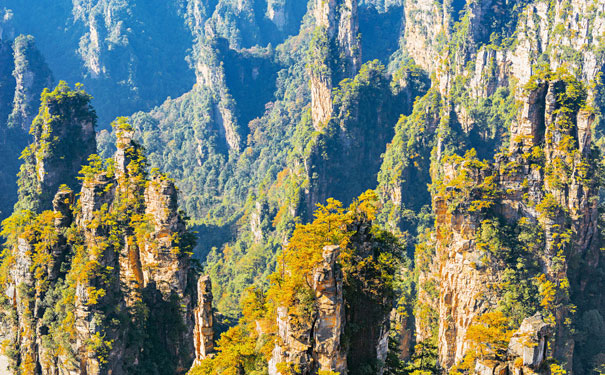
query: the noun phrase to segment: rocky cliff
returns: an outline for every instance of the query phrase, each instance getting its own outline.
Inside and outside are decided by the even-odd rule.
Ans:
[[[279,340],[274,349],[269,364],[269,375],[282,374],[289,369],[297,369],[304,374],[312,374],[320,371],[332,371],[340,373],[346,372],[347,368],[346,354],[340,339],[344,332],[344,309],[342,272],[337,262],[340,251],[339,246],[326,246],[323,250],[323,261],[316,266],[308,276],[317,306],[311,321],[301,321],[295,316],[289,316],[287,307],[280,307],[277,312],[277,323]]]
[[[210,278],[207,276],[199,277],[197,288],[197,306],[194,311],[195,328],[194,333],[195,357],[194,365],[198,364],[203,360],[211,355],[214,349],[214,323],[212,301],[212,287]]]
[[[540,311],[553,333],[548,336],[548,350],[540,354],[542,361],[523,359],[537,369],[546,357],[557,360],[568,371],[582,372],[582,360],[574,359],[574,352],[582,352],[572,333],[573,327],[581,326],[581,317],[572,313],[574,306],[582,305],[589,310],[599,309],[598,304],[587,303],[587,299],[600,298],[585,280],[601,268],[598,247],[599,235],[596,227],[595,157],[589,146],[591,114],[584,106],[585,94],[581,84],[568,76],[544,78],[534,78],[525,89],[522,109],[512,127],[510,150],[496,156],[494,163],[481,162],[473,156],[446,158],[433,199],[436,217],[436,255],[432,269],[437,272],[438,290],[438,335],[440,364],[448,369],[464,361],[472,347],[469,330],[483,314],[497,309],[509,315],[510,322],[524,323],[535,312]],[[511,372],[520,365],[513,358],[521,352],[511,341],[510,355],[492,352],[491,360],[508,361]],[[531,280],[532,276],[534,281],[518,285],[519,280]],[[535,334],[545,336],[539,327]],[[597,277],[590,282],[601,285]],[[485,353],[480,360],[487,360]]]
[[[2,67],[0,73],[0,133],[2,137],[0,144],[1,163],[0,172],[0,191],[5,198],[0,205],[0,217],[5,218],[9,215],[17,199],[17,193],[16,176],[19,170],[19,163],[18,159],[21,151],[29,144],[30,137],[28,133],[33,120],[37,113],[43,88],[52,86],[53,80],[50,70],[35,45],[32,36],[19,35],[15,40],[10,39],[12,32],[6,30],[4,37],[0,36],[0,63]]]
[[[342,79],[354,77],[361,66],[361,48],[358,37],[358,21],[357,2],[350,0],[335,0],[325,1],[317,0],[313,5],[313,14],[315,18],[315,30],[311,53],[311,90],[313,123],[316,130],[321,130],[331,118],[333,111],[332,90]]]
[[[39,117],[34,122],[34,142],[31,147],[31,164],[24,166],[36,172],[32,175],[22,174],[20,185],[27,186],[32,180],[42,193],[34,196],[23,195],[13,215],[4,223],[3,233],[8,239],[2,265],[3,313],[4,357],[9,364],[7,373],[24,374],[111,374],[150,371],[154,373],[186,373],[194,358],[193,309],[196,302],[195,275],[189,266],[193,240],[178,209],[176,188],[172,182],[159,173],[148,174],[146,160],[139,145],[132,140],[133,130],[123,119],[116,120],[117,150],[114,158],[104,161],[94,154],[80,172],[81,190],[78,201],[67,184],[78,187],[75,177],[80,167],[76,162],[85,164],[87,144],[94,150],[94,112],[88,105],[89,97],[82,91],[73,91],[62,83],[55,91],[45,93]],[[51,202],[45,201],[47,194],[56,187],[57,192]],[[67,150],[75,154],[60,156]],[[72,147],[76,140],[80,148]],[[43,210],[50,204],[53,210]],[[37,203],[32,206],[21,201]]]
[[[349,239],[345,248],[335,245],[326,245],[321,250],[321,256],[303,276],[305,284],[309,286],[310,301],[303,297],[302,291],[296,294],[295,304],[278,306],[276,312],[276,337],[268,368],[269,374],[285,374],[292,370],[302,374],[313,374],[332,371],[337,373],[362,374],[367,370],[378,374],[383,373],[387,352],[387,340],[389,332],[389,318],[393,302],[391,278],[376,273],[382,266],[395,272],[396,262],[388,265],[379,260],[382,256],[389,257],[397,253],[399,244],[392,238],[384,238],[371,225],[371,207],[367,217],[349,218],[339,225]],[[364,213],[362,206],[355,202],[350,209],[358,214]],[[299,240],[308,241],[312,236],[300,238],[295,232],[291,242],[297,244]],[[318,212],[319,220],[308,226],[320,225],[322,218]],[[371,200],[361,200],[371,204]],[[294,259],[297,254],[290,254]]]
[[[196,71],[197,83],[194,89],[212,97],[210,116],[214,129],[231,151],[239,152],[244,145],[246,138],[250,131],[248,123],[256,117],[262,114],[265,109],[265,105],[271,98],[277,74],[278,65],[272,61],[270,55],[267,50],[258,50],[243,53],[232,48],[226,39],[216,37],[203,40],[198,47]],[[255,95],[248,95],[253,91]]]
[[[599,75],[603,69],[601,4],[588,1],[410,0],[265,0],[169,1],[155,7],[140,1],[58,1],[44,5],[7,0],[15,15],[3,9],[0,34],[14,36],[11,24],[49,31],[43,47],[56,63],[59,53],[79,61],[60,68],[99,84],[106,109],[147,108],[188,82],[194,89],[149,111],[132,115],[133,129],[120,120],[114,132],[100,135],[105,161],[93,156],[78,181],[74,174],[91,151],[66,155],[55,140],[81,137],[77,125],[62,133],[68,114],[44,109],[34,131],[38,134],[24,167],[19,213],[7,221],[6,277],[0,277],[8,295],[2,315],[9,362],[24,372],[51,373],[60,368],[67,373],[181,373],[195,360],[194,373],[287,373],[289,369],[312,374],[325,371],[397,374],[405,373],[558,374],[589,374],[604,363],[602,224],[600,148],[605,150],[601,117],[594,108],[605,108]],[[11,45],[0,47],[1,95],[0,114],[12,114],[15,87],[28,88],[28,69],[16,69]],[[197,252],[212,279],[195,280],[197,269],[189,258],[190,238],[177,208],[177,194],[195,220],[203,242]],[[348,203],[372,187],[380,197],[370,218],[359,219],[358,206],[347,212],[329,197]],[[149,152],[149,164],[171,172],[175,183],[148,169],[139,141]],[[412,273],[400,265],[407,260],[398,248],[403,242],[415,260]],[[91,110],[73,111],[81,126]],[[19,70],[20,81],[1,78]],[[234,326],[223,331],[223,313]],[[55,48],[59,39],[71,47]],[[396,238],[369,223],[396,233]],[[31,24],[22,15],[34,13]]]
[[[12,74],[15,80],[15,92],[13,100],[13,109],[8,119],[8,123],[9,127],[19,127],[28,131],[39,106],[39,96],[45,87],[52,87],[53,83],[53,77],[41,54],[35,46],[33,37],[21,35],[15,39],[13,44],[14,70]]]
[[[77,175],[81,165],[85,164],[89,155],[96,151],[95,129],[96,121],[96,115],[90,104],[91,97],[79,87],[73,92],[65,82],[61,82],[53,91],[45,90],[42,95],[42,102],[38,113],[31,126],[31,133],[34,139],[32,144],[26,148],[23,154],[24,163],[21,167],[19,187],[19,201],[17,205],[20,209],[27,209],[39,212],[49,208],[52,198],[60,186],[64,184],[75,187],[79,185]]]

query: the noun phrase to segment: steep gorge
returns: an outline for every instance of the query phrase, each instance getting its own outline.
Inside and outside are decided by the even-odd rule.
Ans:
[[[167,23],[179,23],[179,35],[195,39],[189,60],[197,81],[190,91],[155,108],[115,122],[113,131],[99,133],[99,151],[107,160],[94,156],[94,114],[81,88],[45,92],[39,117],[33,121],[34,142],[25,153],[19,205],[5,226],[5,290],[9,292],[2,321],[11,365],[37,373],[185,373],[193,362],[192,374],[395,374],[426,373],[583,375],[602,372],[605,353],[604,261],[601,243],[602,211],[603,90],[599,75],[605,65],[602,52],[603,5],[592,1],[426,1],[422,0],[202,1],[166,3]],[[77,4],[77,24],[89,27],[80,50],[107,81],[126,71],[113,65],[120,56],[130,56],[130,72],[136,72],[139,38],[154,20],[142,3],[90,2],[64,5],[68,14]],[[0,57],[9,64],[2,71],[18,71],[8,51]],[[7,81],[9,95],[27,79]],[[193,220],[188,223],[178,210],[177,197]],[[141,83],[134,74],[126,85],[135,92]],[[163,45],[156,32],[149,32],[154,48]],[[0,99],[0,114],[13,109]],[[190,226],[199,232],[195,249]],[[151,167],[170,172],[173,182]],[[202,260],[201,272],[190,253]]]

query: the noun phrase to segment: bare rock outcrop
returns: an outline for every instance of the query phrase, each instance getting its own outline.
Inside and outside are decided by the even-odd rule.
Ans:
[[[52,199],[61,185],[66,185],[72,188],[78,188],[80,183],[77,177],[82,165],[86,164],[89,156],[96,151],[96,139],[95,135],[96,115],[90,104],[91,97],[80,88],[72,91],[65,82],[61,82],[52,92],[45,90],[42,96],[42,105],[39,113],[33,121],[30,132],[33,136],[33,142],[26,150],[21,174],[27,188],[20,188],[18,209],[28,209],[38,212],[51,208]]]
[[[549,325],[545,323],[541,315],[537,315],[524,319],[519,329],[513,335],[509,344],[508,352],[511,356],[523,358],[523,366],[527,366],[535,370],[539,368],[546,359],[546,354],[549,330]]]
[[[197,86],[209,89],[215,95],[216,100],[213,104],[212,116],[215,123],[222,138],[224,138],[230,149],[237,151],[240,150],[242,139],[236,114],[235,104],[229,92],[225,74],[225,70],[218,56],[216,49],[221,48],[230,48],[227,46],[218,47],[214,45],[218,40],[208,38],[200,48],[200,57],[196,66]],[[224,39],[219,42],[223,43]]]
[[[133,129],[121,119],[117,122],[117,150],[114,159],[105,163],[96,157],[91,158],[91,164],[83,168],[82,187],[77,203],[73,191],[63,184],[52,201],[53,210],[38,214],[26,211],[15,215],[29,215],[27,221],[12,228],[16,236],[10,243],[10,258],[4,261],[3,267],[11,266],[2,292],[10,298],[2,303],[2,314],[15,316],[14,322],[4,319],[2,324],[13,324],[19,335],[2,335],[16,351],[7,359],[22,373],[48,375],[92,375],[129,373],[159,359],[147,356],[148,352],[171,358],[170,363],[162,363],[170,373],[185,374],[194,359],[192,289],[190,279],[194,276],[188,263],[193,243],[177,204],[177,191],[172,181],[160,174],[148,175],[142,148],[132,139]]]
[[[341,341],[341,337],[344,327],[344,309],[342,272],[337,262],[340,250],[339,246],[326,246],[323,251],[323,261],[315,267],[308,280],[314,292],[317,301],[311,321],[301,321],[288,313],[288,309],[284,307],[279,308],[277,317],[278,335],[282,344],[276,344],[269,366],[269,374],[274,375],[281,374],[278,369],[278,364],[287,364],[293,366],[297,366],[301,374],[313,374],[320,370],[346,373],[347,366],[345,353]]]
[[[214,348],[213,308],[212,303],[213,298],[211,281],[209,276],[203,276],[198,280],[197,289],[197,306],[194,310],[195,327],[194,334],[195,356],[195,361],[194,365],[211,355]]]
[[[13,109],[8,119],[9,126],[19,128],[28,131],[38,108],[40,94],[44,88],[53,87],[53,77],[51,71],[44,61],[42,56],[35,46],[34,37],[21,35],[16,38],[13,44],[14,64],[13,76],[15,80],[15,91],[13,101]]]
[[[357,1],[349,0],[315,0],[313,12],[316,26],[316,42],[313,48],[313,66],[310,73],[311,81],[312,115],[315,130],[321,130],[330,119],[333,111],[332,94],[332,88],[344,78],[351,78],[355,76],[361,65],[361,46],[358,37],[358,24]],[[339,60],[337,67],[330,63],[333,58]]]
[[[547,354],[555,358],[572,370],[575,342],[568,322],[572,315],[568,305],[574,301],[584,301],[585,279],[594,273],[600,259],[597,251],[595,170],[588,166],[592,163],[589,148],[591,114],[581,107],[582,98],[567,96],[574,80],[537,80],[521,99],[523,109],[512,126],[510,150],[497,155],[494,162],[485,164],[466,158],[454,158],[442,165],[443,187],[433,198],[436,220],[436,256],[431,267],[438,275],[439,357],[440,365],[447,369],[460,362],[469,348],[467,330],[477,317],[500,306],[502,297],[498,290],[504,279],[507,259],[505,255],[498,255],[502,250],[484,242],[490,220],[501,220],[508,225],[518,225],[520,218],[538,227],[544,238],[543,242],[536,241],[531,246],[541,246],[534,252],[519,256],[534,259],[539,265],[537,276],[544,285],[555,285],[562,290],[569,284],[569,292],[553,292],[552,298],[533,309],[548,312],[547,324],[537,316],[527,317],[511,342],[509,354],[523,358],[524,365],[536,369]],[[507,369],[498,367],[501,363],[480,361],[475,372],[494,374]],[[520,336],[531,331],[536,349],[525,349]],[[421,280],[430,280],[434,275],[421,275]],[[565,235],[570,235],[573,240],[567,241]]]

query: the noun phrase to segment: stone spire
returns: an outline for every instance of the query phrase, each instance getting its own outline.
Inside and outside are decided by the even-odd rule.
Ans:
[[[213,298],[211,281],[209,276],[202,276],[198,281],[197,287],[198,299],[198,306],[194,309],[195,329],[194,334],[195,356],[195,365],[199,364],[200,361],[208,357],[212,352],[214,348],[213,314],[212,309],[212,302]]]

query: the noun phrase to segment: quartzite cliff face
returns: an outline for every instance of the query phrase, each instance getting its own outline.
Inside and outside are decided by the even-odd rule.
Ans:
[[[376,235],[376,230],[368,219],[351,222],[346,229],[352,233],[350,247],[346,252],[351,258],[347,261],[343,261],[342,249],[335,245],[325,246],[322,251],[322,259],[305,276],[313,299],[308,317],[301,317],[299,306],[278,306],[277,311],[277,335],[268,368],[270,374],[284,374],[287,369],[296,369],[301,374],[316,374],[320,371],[333,371],[337,373],[357,375],[369,371],[379,374],[383,373],[386,356],[389,331],[389,318],[394,301],[389,291],[392,286],[366,266],[371,262],[376,265],[380,253],[392,251],[393,244]]]
[[[323,251],[323,262],[318,265],[308,277],[317,301],[317,308],[313,315],[312,321],[302,322],[294,316],[289,316],[287,307],[278,307],[277,322],[279,341],[284,344],[276,344],[269,365],[269,374],[273,375],[282,374],[277,367],[281,364],[282,369],[286,366],[292,368],[298,367],[303,374],[313,374],[321,370],[343,373],[347,371],[346,354],[340,339],[344,331],[344,309],[342,272],[337,262],[340,251],[339,246],[326,246]]]
[[[72,91],[63,83],[54,92],[49,92],[34,126],[35,143],[31,147],[31,160],[24,165],[37,173],[21,176],[21,186],[36,188],[23,195],[16,211],[3,227],[10,235],[2,265],[3,313],[3,335],[6,345],[3,358],[8,364],[4,371],[17,374],[116,374],[151,369],[161,364],[168,373],[186,373],[194,359],[194,323],[193,309],[198,299],[195,288],[196,278],[189,265],[193,241],[178,210],[176,189],[171,181],[161,174],[148,175],[146,160],[139,145],[132,139],[133,129],[121,119],[117,121],[117,151],[114,158],[105,162],[94,155],[81,171],[82,186],[78,201],[69,185],[77,190],[76,173],[94,149],[94,113],[88,106],[89,97],[81,91]],[[203,289],[199,298],[206,316],[212,312]],[[209,325],[204,325],[206,342],[212,338]],[[54,188],[56,195],[49,203],[45,198]],[[61,158],[62,152],[75,153]],[[76,141],[81,148],[71,147]],[[50,204],[53,210],[43,210]],[[207,351],[213,346],[207,343]]]
[[[596,228],[597,208],[594,156],[590,147],[590,125],[594,116],[582,107],[582,93],[573,93],[580,85],[576,80],[554,79],[537,80],[526,90],[521,111],[511,130],[510,150],[496,156],[494,164],[485,164],[477,160],[454,158],[444,163],[442,183],[434,197],[436,220],[436,256],[432,268],[433,276],[425,275],[422,279],[438,280],[438,336],[440,365],[450,368],[461,361],[469,348],[467,330],[479,316],[496,308],[523,311],[528,314],[540,311],[545,318],[533,318],[539,323],[529,323],[530,315],[522,316],[521,331],[529,331],[536,336],[535,358],[530,360],[525,352],[531,349],[520,349],[519,341],[511,341],[509,354],[499,357],[501,362],[508,360],[509,371],[517,371],[521,366],[514,357],[523,357],[522,363],[537,370],[546,357],[555,358],[569,371],[577,367],[578,359],[574,360],[574,354],[579,348],[572,334],[573,325],[581,325],[579,316],[572,313],[573,306],[580,306],[587,311],[598,309],[602,296],[586,281],[590,279],[599,286],[602,281],[593,277],[599,266],[600,258],[598,247],[599,235]],[[514,291],[508,289],[513,279],[531,278],[531,274],[538,282],[525,292],[540,294],[533,306]],[[512,245],[503,241],[505,235],[518,237]],[[511,307],[511,297],[527,305]],[[481,373],[485,373],[485,363],[477,362]],[[511,261],[519,264],[514,272]],[[497,367],[488,364],[490,371]]]
[[[52,79],[30,37],[16,38],[12,26],[33,25],[53,63],[76,59],[78,63],[60,64],[61,74],[79,72],[94,87],[104,114],[151,106],[168,95],[193,85],[192,91],[149,112],[133,114],[136,132],[121,119],[115,126],[116,146],[103,145],[110,162],[93,157],[95,116],[83,91],[65,88],[43,95],[43,107],[33,124],[33,144],[26,149],[20,180],[20,199],[14,215],[4,224],[7,245],[0,272],[0,331],[6,344],[4,372],[46,374],[186,372],[190,364],[228,366],[221,353],[237,353],[245,343],[246,359],[230,358],[236,371],[283,373],[288,365],[307,375],[323,370],[349,373],[393,371],[461,371],[486,375],[553,374],[559,364],[571,375],[586,375],[605,361],[604,259],[602,250],[601,157],[597,148],[605,149],[601,119],[591,107],[605,108],[605,94],[598,79],[605,66],[603,54],[604,5],[597,1],[409,0],[194,0],[166,2],[150,13],[147,3],[102,0],[56,1],[55,7],[9,0],[0,13],[0,116],[0,136],[30,125],[40,87]],[[270,307],[270,325],[259,316],[241,320],[234,346],[214,335],[213,301],[221,311],[237,317],[240,296],[249,283],[264,283],[298,221],[312,223],[316,205],[332,197],[349,204],[366,189],[376,188],[381,200],[376,220],[416,248],[414,281],[397,302],[390,283],[357,270],[372,270],[388,252],[372,235],[379,232],[367,222],[350,224],[351,246],[317,246],[318,262],[306,269],[305,294]],[[146,144],[151,160],[177,177],[188,210],[210,235],[200,255],[216,246],[206,261],[214,279],[198,278],[190,256],[192,240],[177,206],[177,188],[168,178],[149,170],[137,138]],[[477,329],[495,329],[481,320],[496,312],[504,317],[505,343],[477,342]],[[64,48],[56,48],[59,34],[72,33]],[[256,309],[267,312],[260,287]],[[304,309],[310,318],[301,322],[298,309]],[[364,62],[363,57],[380,56],[382,60]],[[390,333],[398,342],[387,347]],[[351,250],[358,258],[347,264]],[[152,55],[157,66],[146,66]]]
[[[333,113],[333,105],[332,90],[342,79],[355,77],[361,65],[361,48],[358,38],[358,23],[357,2],[350,0],[316,0],[314,4],[315,30],[312,48],[311,81],[312,115],[314,128],[320,130],[325,127]],[[335,57],[339,63],[334,64]]]

